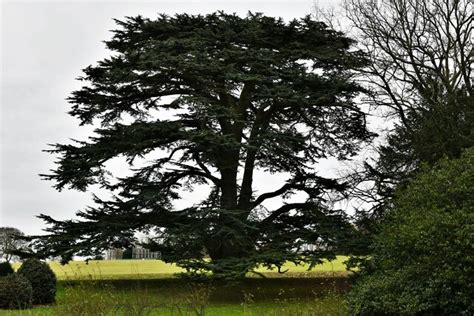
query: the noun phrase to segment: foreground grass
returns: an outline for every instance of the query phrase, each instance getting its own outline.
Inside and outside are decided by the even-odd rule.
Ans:
[[[2,315],[12,316],[23,315],[156,315],[342,315],[346,313],[343,295],[349,287],[348,279],[344,277],[309,277],[304,278],[270,278],[264,279],[250,278],[245,280],[242,284],[230,286],[222,284],[191,284],[182,279],[170,278],[166,279],[124,280],[102,280],[60,281],[58,286],[57,303],[53,305],[36,307],[30,310],[20,311],[2,311]]]
[[[48,262],[59,280],[86,279],[129,279],[166,278],[173,277],[175,273],[183,272],[184,270],[173,264],[169,264],[159,260],[102,260],[98,261],[92,260],[87,263],[84,261],[72,261],[66,265],[62,265],[56,261]],[[321,274],[330,275],[336,274],[345,276],[346,272],[344,262],[348,258],[343,256],[338,256],[337,259],[330,262],[326,261],[322,264],[315,266],[310,272],[307,265],[296,266],[292,263],[287,263],[282,270],[288,269],[288,273],[281,275],[274,270],[273,271],[263,268],[256,269],[258,272],[263,274],[268,277],[277,276],[288,276],[292,277],[297,276],[320,276]],[[16,263],[13,268],[18,269],[20,264]]]
[[[124,315],[295,315],[343,315],[347,313],[343,295],[349,289],[349,283],[343,262],[346,257],[339,257],[332,262],[326,262],[309,271],[307,266],[296,266],[290,263],[283,267],[289,271],[283,275],[263,268],[257,270],[268,278],[254,275],[238,285],[215,284],[193,284],[181,279],[174,277],[174,273],[183,272],[179,267],[156,260],[115,260],[91,261],[87,264],[82,261],[75,261],[63,266],[56,262],[49,263],[59,280],[56,304],[48,306],[39,306],[23,311],[0,311],[1,315],[11,316],[28,315]]]

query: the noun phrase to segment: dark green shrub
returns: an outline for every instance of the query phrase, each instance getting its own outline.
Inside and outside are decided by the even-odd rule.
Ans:
[[[47,304],[51,303],[55,301],[56,287],[56,277],[54,273],[51,269],[48,264],[37,259],[32,258],[25,260],[17,272],[27,278],[31,283],[33,290],[33,304]]]
[[[21,275],[17,274],[10,274],[0,279],[0,308],[15,309],[25,309],[31,307],[33,296],[33,292],[31,284],[28,279]]]
[[[8,262],[1,262],[0,265],[0,277],[6,276],[14,273],[14,271],[10,263]]]
[[[375,240],[371,257],[349,297],[352,314],[357,315],[474,315],[474,148],[470,148],[460,159],[440,161],[433,169],[424,171],[405,188],[396,195],[394,205]]]

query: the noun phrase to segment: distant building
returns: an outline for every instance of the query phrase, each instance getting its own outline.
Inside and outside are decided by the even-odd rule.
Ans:
[[[148,249],[141,247],[133,247],[132,250],[132,258],[135,259],[160,259],[161,257],[161,253],[159,252],[153,252]]]
[[[108,260],[113,260],[122,259],[124,250],[115,248],[114,249],[110,249],[106,251],[106,254],[105,259]]]
[[[301,245],[298,251],[303,252],[311,252],[319,250],[329,250],[332,248],[326,244],[328,243],[326,242],[320,238],[319,238],[310,243],[305,243]]]
[[[153,252],[148,249],[144,248],[140,246],[134,246],[131,250],[131,259],[160,259],[161,257],[161,253],[159,252]],[[105,259],[108,260],[119,260],[123,259],[123,257],[125,250],[121,249],[114,248],[106,251],[106,255]]]
[[[300,249],[300,251],[311,251],[309,252],[315,251],[320,249],[321,248],[317,245],[313,244],[303,244]]]

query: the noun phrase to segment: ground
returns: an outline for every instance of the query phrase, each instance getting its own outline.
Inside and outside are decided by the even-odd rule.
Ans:
[[[90,261],[88,265],[81,261],[72,262],[66,266],[62,266],[55,262],[50,263],[59,280],[58,285],[57,304],[49,306],[41,306],[25,311],[2,311],[1,315],[160,315],[342,315],[346,313],[344,294],[350,286],[343,262],[346,257],[339,257],[334,261],[325,263],[308,272],[307,267],[288,264],[289,272],[283,275],[263,269],[258,270],[268,278],[250,276],[243,284],[230,286],[221,284],[204,285],[195,284],[173,277],[173,273],[180,272],[178,267],[156,260],[132,260]]]

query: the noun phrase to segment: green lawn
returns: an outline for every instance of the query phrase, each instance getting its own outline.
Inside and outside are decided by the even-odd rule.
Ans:
[[[317,267],[310,272],[306,271],[307,267],[296,267],[291,264],[286,265],[290,272],[281,275],[274,271],[261,270],[268,278],[254,277],[248,278],[241,284],[231,286],[219,283],[203,285],[189,283],[185,280],[173,277],[173,273],[182,271],[175,266],[156,260],[134,260],[90,261],[87,265],[80,260],[62,266],[55,262],[50,263],[58,278],[57,303],[49,306],[38,306],[26,311],[0,311],[0,315],[12,316],[29,315],[124,315],[283,315],[347,315],[344,294],[351,287],[343,266],[344,257],[339,257],[333,263],[327,262]]]
[[[120,279],[153,278],[162,278],[173,277],[173,273],[178,273],[183,271],[182,269],[173,264],[167,264],[160,260],[105,260],[95,261],[91,260],[87,265],[84,261],[73,261],[65,265],[55,261],[49,263],[59,280],[84,279]],[[264,268],[256,270],[270,277],[275,276],[311,276],[315,274],[346,274],[344,262],[348,258],[340,255],[336,260],[324,263],[315,267],[311,271],[307,271],[308,266],[296,266],[291,263],[286,264],[282,270],[289,269],[287,274],[280,275],[275,271],[270,271]],[[19,268],[19,264],[14,264],[15,269]]]

